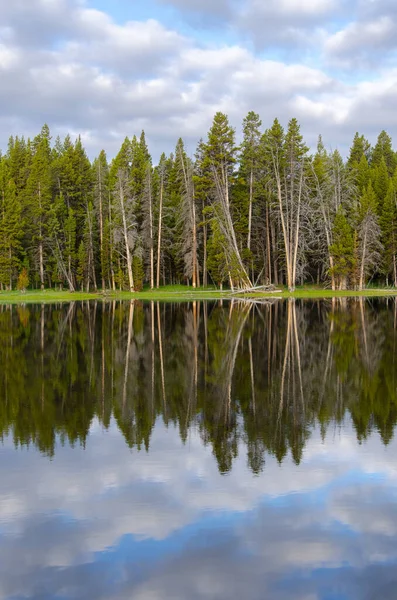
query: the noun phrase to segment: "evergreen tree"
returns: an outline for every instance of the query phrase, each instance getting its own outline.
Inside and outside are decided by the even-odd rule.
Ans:
[[[208,167],[212,185],[211,196],[211,204],[213,215],[225,241],[225,257],[228,269],[231,286],[246,287],[251,287],[250,279],[243,262],[237,240],[231,209],[231,187],[235,177],[234,167],[236,160],[235,131],[229,124],[228,117],[219,111],[215,116],[208,135],[208,140],[204,149],[204,163]]]
[[[333,225],[333,242],[329,249],[333,259],[332,273],[337,283],[337,288],[341,290],[347,288],[349,278],[352,276],[354,265],[354,242],[353,231],[346,218],[342,206],[340,206],[336,213]]]
[[[103,149],[93,164],[94,176],[94,204],[96,213],[98,218],[99,230],[99,242],[100,264],[101,286],[104,290],[106,286],[105,282],[110,280],[109,275],[109,261],[110,261],[108,244],[109,238],[106,238],[107,244],[105,244],[105,224],[110,192],[109,187],[109,169],[106,154]]]
[[[392,181],[390,181],[387,193],[383,204],[382,211],[380,216],[379,223],[381,230],[381,241],[383,246],[382,259],[382,271],[387,281],[391,274],[394,287],[397,287],[397,267],[396,263],[397,243],[397,220],[396,197],[396,191]]]
[[[17,195],[17,188],[12,178],[5,182],[3,178],[0,201],[0,284],[7,287],[11,290],[17,273],[19,269],[22,250],[22,241],[24,229],[24,224],[22,220],[22,214],[21,205]]]
[[[148,280],[152,286],[161,283],[191,282],[193,286],[207,285],[209,273],[217,284],[228,282],[231,287],[250,288],[254,281],[286,283],[292,291],[297,281],[314,280],[326,282],[330,275],[332,288],[347,284],[361,286],[370,278],[396,283],[395,210],[394,194],[397,187],[397,161],[389,134],[382,130],[373,151],[364,136],[356,134],[346,162],[337,151],[328,154],[320,137],[315,156],[309,156],[296,119],[289,121],[287,132],[277,121],[262,135],[260,117],[251,110],[243,121],[243,142],[237,150],[234,130],[225,114],[216,112],[206,140],[199,142],[194,159],[188,157],[182,139],[178,141],[175,152],[168,157],[163,153],[158,164],[153,166],[143,130],[139,137],[125,138],[118,153],[109,165],[104,150],[91,164],[80,136],[75,142],[67,135],[64,140],[58,137],[52,148],[49,129],[46,125],[34,140],[10,137],[6,154],[0,158],[0,286],[14,286],[22,264],[27,268],[33,285],[91,289],[120,286],[135,289],[134,273],[138,273],[137,286]],[[343,260],[341,240],[349,227],[353,228],[353,259],[349,250]]]
[[[383,159],[384,163],[385,162],[389,176],[392,176],[397,166],[397,157],[392,147],[392,140],[390,136],[384,130],[378,135],[377,142],[373,150],[371,158],[371,166],[375,167],[379,167]]]
[[[51,206],[52,194],[51,161],[50,134],[48,126],[44,125],[39,136],[34,139],[33,146],[33,155],[26,187],[27,223],[29,228],[28,234],[32,243],[33,254],[32,258],[34,266],[36,270],[41,289],[45,288],[45,276],[46,262],[48,254],[47,241],[48,243],[48,220]]]
[[[353,169],[357,168],[362,158],[365,157],[368,163],[371,155],[371,146],[367,139],[362,135],[360,135],[357,131],[354,137],[347,163],[348,168]]]
[[[380,263],[382,246],[380,239],[380,229],[376,212],[377,207],[376,196],[371,183],[371,181],[361,197],[358,212],[358,224],[357,228],[359,247],[358,246],[359,256],[359,290],[363,289],[366,277],[374,272]]]
[[[253,205],[257,191],[257,184],[260,172],[261,154],[261,148],[260,144],[261,136],[260,128],[262,124],[259,115],[252,111],[250,111],[243,121],[243,129],[244,139],[241,147],[240,162],[240,173],[244,180],[245,184],[248,188],[248,194],[247,219],[248,223],[247,240],[246,247],[251,251],[252,231],[252,223]]]

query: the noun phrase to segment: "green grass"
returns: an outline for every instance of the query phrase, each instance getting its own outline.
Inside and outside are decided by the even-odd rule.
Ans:
[[[141,292],[134,293],[105,291],[106,292],[73,292],[48,289],[43,291],[39,290],[28,290],[24,293],[17,291],[8,291],[0,292],[0,304],[37,303],[52,303],[78,301],[93,300],[126,300],[130,299],[153,300],[171,300],[176,301],[180,300],[209,299],[218,298],[226,295],[215,288],[205,288],[195,289],[191,287],[180,285],[174,286],[164,286],[156,290],[145,289]]]
[[[195,289],[184,285],[168,285],[155,290],[145,289],[140,293],[118,292],[100,292],[94,293],[61,291],[57,290],[29,290],[23,293],[17,291],[7,292],[0,292],[0,304],[39,303],[53,303],[92,300],[123,300],[134,299],[160,301],[184,301],[226,298],[231,298],[230,290],[221,290],[211,287]],[[252,292],[248,294],[237,296],[241,298],[251,298],[255,299],[266,298],[300,298],[305,299],[341,297],[374,297],[397,296],[397,289],[391,288],[370,288],[360,292],[348,290],[344,291],[333,291],[329,289],[323,289],[317,286],[307,286],[297,287],[294,293],[289,293],[284,287],[280,293]]]

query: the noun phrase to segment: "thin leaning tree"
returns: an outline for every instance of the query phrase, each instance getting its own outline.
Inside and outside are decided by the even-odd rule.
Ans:
[[[126,262],[129,290],[134,292],[134,282],[132,264],[133,251],[136,244],[137,236],[137,226],[134,208],[134,199],[130,196],[128,172],[124,169],[118,169],[117,176],[114,192],[115,202],[115,221],[114,228],[117,239],[120,243],[120,252]]]
[[[176,162],[178,175],[181,185],[181,208],[179,218],[182,231],[182,249],[184,264],[184,272],[185,276],[192,280],[192,285],[195,289],[199,284],[199,274],[197,252],[197,218],[196,203],[194,185],[194,166],[191,160],[187,156],[184,147],[182,139],[179,139],[176,149]]]
[[[204,148],[204,162],[210,174],[211,184],[210,201],[213,218],[222,235],[223,251],[226,264],[226,268],[231,288],[248,289],[253,287],[241,256],[238,244],[232,215],[230,199],[230,190],[234,176],[234,169],[236,158],[235,134],[234,130],[229,124],[227,116],[218,111],[214,118],[213,124],[208,135],[208,140]]]
[[[304,144],[297,119],[292,119],[289,123],[286,134],[276,118],[271,129],[265,133],[265,158],[267,165],[267,170],[269,186],[276,200],[276,206],[281,225],[282,237],[285,255],[286,280],[289,291],[294,291],[297,279],[299,250],[303,241],[302,230],[303,215],[305,207],[304,203],[307,199],[306,188],[306,166],[308,147]]]

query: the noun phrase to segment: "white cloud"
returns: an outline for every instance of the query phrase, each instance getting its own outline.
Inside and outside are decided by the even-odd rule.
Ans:
[[[321,132],[326,144],[346,151],[357,128],[374,140],[381,129],[387,128],[391,135],[397,135],[397,115],[394,110],[397,95],[395,70],[391,68],[379,69],[377,76],[357,84],[339,80],[334,73],[331,77],[320,63],[315,64],[298,51],[287,61],[257,54],[241,39],[233,44],[222,41],[205,42],[181,34],[155,19],[117,23],[107,14],[76,0],[31,1],[28,6],[22,0],[1,5],[0,56],[1,87],[0,146],[5,149],[10,134],[36,135],[45,121],[49,123],[53,136],[70,132],[82,133],[91,157],[104,147],[110,157],[116,153],[124,137],[139,133],[144,127],[155,160],[163,150],[171,152],[179,136],[184,138],[191,153],[199,139],[205,135],[217,110],[227,112],[238,132],[243,118],[250,109],[259,112],[266,128],[277,116],[284,124],[294,115],[301,121],[303,135],[313,147]],[[352,36],[342,30],[331,35],[323,33],[328,19],[342,10],[340,3],[329,0],[319,2],[288,0],[266,3],[251,0],[243,4],[230,2],[212,3],[201,7],[204,15],[214,4],[236,30],[255,37],[255,30],[274,48],[284,36],[283,48],[292,49],[297,39],[313,47],[314,40],[319,43],[318,56],[325,38],[325,55],[346,59],[360,50],[360,34],[358,25],[352,25]],[[382,45],[381,33],[390,26],[390,19],[380,15],[371,25]]]
[[[191,430],[187,445],[182,446],[177,428],[165,428],[159,420],[154,430],[149,453],[129,451],[114,422],[105,433],[97,422],[93,423],[85,449],[58,446],[51,462],[33,449],[13,451],[11,438],[6,438],[0,468],[3,492],[0,498],[0,597],[53,597],[63,589],[74,590],[68,594],[77,599],[88,598],[240,598],[244,589],[246,598],[255,598],[265,590],[275,599],[307,598],[316,591],[317,580],[305,578],[303,588],[276,585],[291,573],[308,572],[322,567],[325,578],[335,576],[334,570],[350,565],[346,586],[354,583],[356,570],[365,572],[386,557],[397,560],[394,544],[397,473],[394,459],[397,441],[385,449],[375,434],[364,446],[358,446],[354,432],[350,426],[323,443],[317,431],[313,434],[306,447],[302,463],[297,467],[288,457],[280,468],[274,458],[267,457],[266,468],[260,477],[253,477],[246,465],[246,449],[243,443],[229,476],[220,476],[210,447],[204,447],[197,432]],[[140,578],[136,577],[136,559],[125,551],[117,553],[119,541],[128,534],[158,545],[188,526],[192,529],[181,545],[171,545],[165,554],[153,562],[140,559]],[[346,484],[348,474],[354,472],[361,484]],[[108,559],[97,564],[97,553],[105,553]],[[346,528],[355,532],[355,538],[343,534]],[[237,516],[223,524],[225,516]],[[374,576],[372,586],[382,580]]]
[[[394,46],[397,32],[396,22],[389,15],[385,15],[373,20],[366,22],[361,22],[357,21],[350,24],[345,28],[330,36],[325,43],[325,51],[332,58],[336,59],[343,65],[357,67],[357,61],[359,60],[365,63],[372,62],[378,62],[378,52],[382,50],[386,50]]]

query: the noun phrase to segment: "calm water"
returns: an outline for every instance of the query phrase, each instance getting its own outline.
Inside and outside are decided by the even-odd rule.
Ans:
[[[397,574],[397,443],[393,437],[397,418],[397,308],[394,300],[383,301],[285,302],[256,306],[204,303],[191,304],[91,303],[56,306],[0,307],[0,599],[115,599],[119,600],[196,599],[325,599],[396,599]]]

